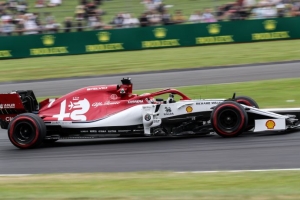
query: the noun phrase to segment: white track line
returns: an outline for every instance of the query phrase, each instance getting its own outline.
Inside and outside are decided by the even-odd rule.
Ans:
[[[33,174],[0,174],[0,177],[18,177],[29,176]]]
[[[184,171],[174,172],[177,173],[231,173],[248,172],[264,172],[281,171],[300,171],[300,168],[292,168],[288,169],[265,169],[249,170],[228,170],[212,171]]]

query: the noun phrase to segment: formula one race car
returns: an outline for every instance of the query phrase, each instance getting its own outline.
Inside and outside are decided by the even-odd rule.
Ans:
[[[279,131],[299,127],[300,109],[259,109],[257,103],[249,97],[243,96],[226,99],[205,99],[193,100],[175,89],[167,89],[156,92],[139,95],[132,93],[132,83],[130,77],[122,80],[122,85],[101,85],[82,88],[55,99],[47,99],[38,103],[34,94],[31,90],[21,91],[16,91],[6,94],[0,94],[0,110],[1,128],[8,129],[8,135],[12,144],[19,148],[24,149],[37,147],[41,144],[54,142],[60,139],[85,139],[105,137],[146,136],[174,136],[207,134],[214,132],[223,137],[234,137],[246,131],[265,131],[272,130]],[[156,97],[168,95],[165,99]],[[175,96],[181,98],[176,101]]]

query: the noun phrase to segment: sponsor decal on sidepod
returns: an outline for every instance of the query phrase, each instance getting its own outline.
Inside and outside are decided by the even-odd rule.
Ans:
[[[115,102],[105,101],[107,102],[102,103],[104,102],[96,102],[92,104],[92,107],[96,108],[100,106],[109,105],[116,105],[120,103],[121,102]]]

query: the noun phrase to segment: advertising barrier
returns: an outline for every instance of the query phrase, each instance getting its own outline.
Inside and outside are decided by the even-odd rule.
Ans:
[[[236,43],[286,39],[295,39],[300,38],[300,17],[294,18],[283,18],[260,20],[233,21],[227,22],[207,23],[189,24],[135,28],[94,31],[92,31],[36,35],[10,36],[4,36],[0,37],[0,59],[32,57],[58,55],[84,54],[88,53],[111,52],[115,51],[136,50],[172,47],[180,47],[229,43]]]

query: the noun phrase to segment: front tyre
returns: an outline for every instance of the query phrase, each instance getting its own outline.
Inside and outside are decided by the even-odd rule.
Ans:
[[[236,102],[237,102],[244,105],[249,106],[256,108],[260,108],[259,107],[256,101],[253,99],[247,96],[239,96],[235,98]]]
[[[46,135],[46,127],[42,119],[37,115],[30,113],[25,113],[17,116],[10,122],[8,129],[8,136],[12,144],[17,147],[21,149],[28,149],[38,147],[43,141]]]
[[[245,110],[239,103],[232,101],[224,101],[216,106],[211,114],[211,123],[214,130],[217,134],[223,137],[234,137],[239,135],[244,132],[244,131],[247,126],[248,122],[248,118],[247,114]]]
[[[238,102],[240,104],[247,105],[245,106],[250,106],[255,108],[259,108],[259,107],[256,101],[253,99],[247,96],[239,96],[235,98],[236,102]],[[248,124],[246,129],[245,130],[245,131],[249,131],[254,130],[255,123],[255,119],[254,118],[250,116],[248,119]]]

